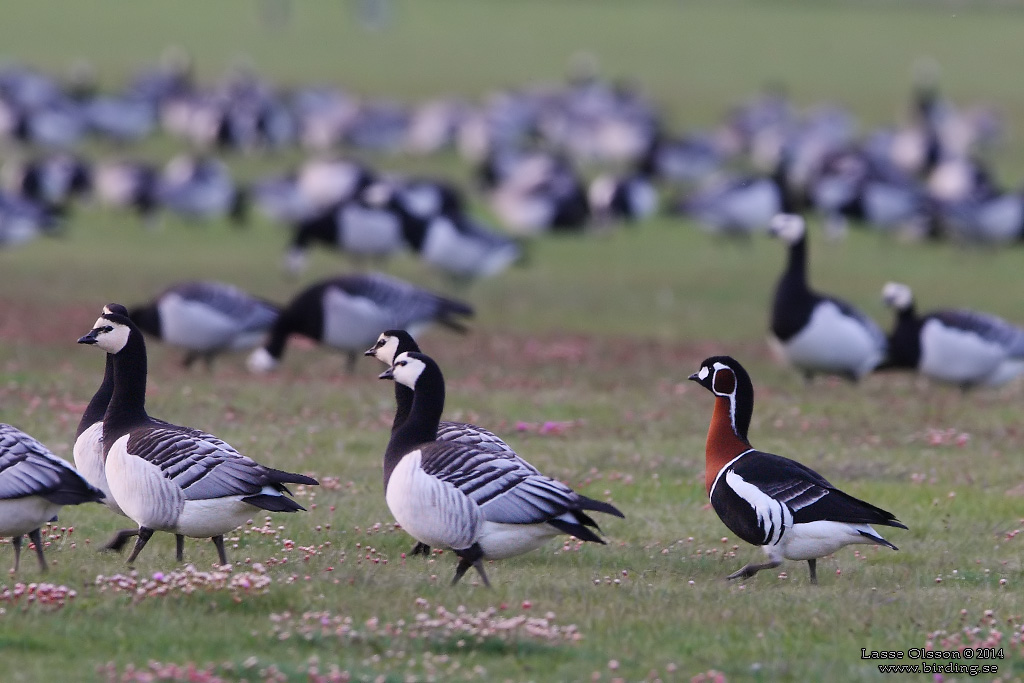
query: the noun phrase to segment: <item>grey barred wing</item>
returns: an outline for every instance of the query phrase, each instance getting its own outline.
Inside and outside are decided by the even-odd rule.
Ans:
[[[470,424],[454,422],[441,422],[438,429],[437,436],[437,441],[448,441],[470,446],[474,446],[488,450],[497,451],[516,457],[515,452],[499,437],[488,430]],[[537,473],[536,469],[524,461],[520,459],[521,463],[533,472]]]
[[[199,430],[157,427],[136,431],[129,436],[128,451],[133,455],[143,458],[160,468],[166,478],[170,479],[182,489],[187,500],[204,500],[236,495],[252,495],[260,492],[264,486],[271,484],[266,468],[238,452],[220,439]]]
[[[456,444],[434,442],[423,447],[421,465],[425,472],[455,487],[479,506],[486,521],[510,524],[534,524],[546,522],[572,509],[576,495],[565,485],[542,475],[518,457]]]

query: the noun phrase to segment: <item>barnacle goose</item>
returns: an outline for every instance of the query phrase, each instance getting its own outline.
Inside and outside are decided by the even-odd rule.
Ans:
[[[539,474],[533,466],[518,457],[515,453],[501,438],[489,431],[474,425],[460,422],[440,421],[436,436],[436,441],[449,441],[501,452],[504,456],[518,459],[526,469]],[[408,352],[420,352],[420,348],[411,335],[406,330],[388,330],[380,334],[376,343],[363,354],[374,357],[390,367],[398,355]],[[414,395],[413,390],[400,382],[395,382],[396,412],[391,431],[393,433],[405,423],[411,413]],[[412,555],[429,554],[430,547],[418,542],[412,551]]]
[[[923,315],[917,314],[911,289],[904,284],[891,282],[883,287],[883,301],[895,311],[895,323],[889,338],[889,352],[880,369],[913,369],[934,380],[958,385],[964,390],[979,386],[997,386],[1007,382],[1024,372],[1024,330],[994,315],[962,309],[932,311]]]
[[[87,406],[76,430],[76,440],[73,447],[73,456],[76,467],[81,475],[89,484],[102,491],[104,495],[103,503],[116,514],[127,517],[110,493],[105,471],[105,455],[103,447],[103,418],[113,393],[114,382],[113,355],[107,354],[105,358],[105,367],[103,379]],[[121,529],[103,546],[104,550],[122,551],[129,538],[139,535],[137,528]],[[183,561],[183,551],[184,537],[178,536],[178,561]]]
[[[289,335],[298,334],[330,347],[347,352],[349,371],[353,370],[358,354],[374,342],[380,330],[399,328],[415,332],[434,322],[460,332],[466,330],[458,316],[473,316],[473,310],[468,304],[442,297],[404,281],[377,273],[343,276],[318,282],[299,293],[281,312],[264,346],[253,351],[248,360],[248,367],[253,372],[269,372],[279,366]]]
[[[754,402],[753,385],[747,372],[734,358],[716,355],[703,361],[698,371],[688,378],[709,390],[716,398],[706,444],[705,486],[714,510],[729,529],[748,543],[761,546],[770,559],[764,564],[748,564],[726,578],[750,578],[759,571],[779,566],[783,559],[806,560],[809,565],[811,583],[816,583],[816,560],[851,544],[875,544],[897,549],[871,528],[871,524],[907,528],[890,513],[838,490],[819,474],[798,462],[751,447],[748,437]]]
[[[187,281],[172,285],[149,302],[129,309],[129,316],[139,329],[170,345],[187,349],[183,364],[187,368],[202,357],[209,369],[217,355],[226,351],[251,349],[261,343],[277,318],[279,309],[276,305],[253,296],[232,285],[211,281]]]
[[[778,214],[770,224],[771,234],[780,238],[789,245],[788,262],[776,288],[770,323],[771,343],[780,355],[809,379],[816,374],[834,374],[856,381],[876,367],[884,358],[886,347],[885,335],[875,322],[843,300],[811,291],[807,282],[807,236],[803,218],[793,214]]]
[[[457,583],[470,567],[475,567],[485,585],[490,586],[481,561],[511,557],[536,549],[553,536],[565,533],[584,541],[605,543],[592,529],[599,529],[586,510],[600,511],[620,517],[624,516],[615,506],[580,495],[562,483],[542,475],[513,453],[436,439],[445,398],[444,378],[437,364],[423,353],[408,352],[398,355],[392,366],[379,377],[394,380],[413,390],[413,401],[408,419],[392,433],[384,457],[384,486],[387,505],[402,528],[424,545],[452,549],[460,559],[452,583]]]
[[[40,567],[44,572],[47,568],[40,529],[43,524],[54,519],[62,506],[101,501],[105,493],[91,485],[72,467],[31,436],[8,424],[0,424],[0,536],[11,536],[15,554],[14,571],[19,569],[22,534],[27,535],[34,544]]]
[[[221,564],[227,564],[222,535],[242,524],[259,510],[292,512],[305,509],[286,495],[286,483],[316,485],[316,479],[262,466],[211,434],[150,418],[145,409],[147,367],[145,343],[141,333],[128,316],[126,308],[118,304],[108,304],[90,332],[78,340],[82,344],[96,345],[113,357],[113,391],[103,419],[102,436],[107,484],[120,509],[140,526],[137,541],[127,563],[132,564],[155,531],[168,531],[179,536],[177,551],[181,556],[181,537],[210,537],[216,546]]]

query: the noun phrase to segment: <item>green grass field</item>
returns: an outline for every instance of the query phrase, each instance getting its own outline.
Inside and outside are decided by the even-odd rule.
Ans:
[[[608,546],[551,543],[536,553],[488,565],[493,591],[469,580],[452,589],[453,555],[405,559],[412,540],[394,526],[381,492],[381,460],[393,411],[392,385],[375,379],[382,367],[367,359],[349,376],[341,356],[294,342],[276,376],[250,377],[240,356],[222,358],[212,373],[179,368],[180,352],[151,344],[148,409],[154,416],[211,431],[262,463],[320,476],[323,486],[297,492],[308,513],[258,518],[229,542],[231,576],[211,575],[217,554],[209,541],[188,540],[185,556],[195,572],[176,565],[170,535],[156,535],[131,573],[120,556],[95,551],[123,521],[98,506],[66,509],[49,536],[50,573],[41,577],[29,552],[19,574],[0,578],[0,681],[189,680],[172,666],[205,668],[193,680],[316,680],[311,671],[340,680],[686,680],[713,669],[731,680],[850,681],[887,679],[860,649],[948,648],[999,641],[1006,658],[994,661],[1003,681],[1023,678],[1024,571],[1018,530],[1024,528],[1023,387],[965,394],[904,375],[873,376],[857,386],[822,378],[809,385],[771,359],[765,343],[768,304],[785,252],[766,238],[739,245],[710,238],[686,222],[655,219],[629,230],[533,243],[528,265],[462,292],[479,310],[469,336],[433,331],[420,341],[448,373],[448,416],[489,427],[545,472],[622,509],[628,518],[601,520]],[[327,81],[410,100],[448,91],[475,96],[497,86],[560,79],[572,54],[590,49],[608,74],[636,77],[682,127],[706,125],[766,82],[784,82],[801,105],[829,99],[845,102],[867,123],[893,121],[904,111],[914,58],[928,54],[942,63],[944,91],[957,100],[995,102],[1007,116],[1011,138],[996,160],[1010,186],[1024,176],[1024,93],[1019,86],[1021,5],[887,3],[473,2],[395,3],[392,28],[378,34],[357,29],[353,3],[293,3],[291,25],[271,30],[258,21],[259,2],[140,4],[88,2],[6,6],[0,30],[1,53],[57,72],[84,56],[113,84],[172,42],[187,46],[210,79],[243,54],[260,72],[291,83]],[[63,237],[0,252],[0,420],[20,426],[69,459],[77,422],[102,373],[102,355],[74,341],[90,329],[104,303],[146,300],[170,282],[197,276],[224,280],[283,301],[302,285],[349,268],[336,255],[316,253],[301,282],[285,279],[280,266],[285,234],[277,225],[191,227],[168,218],[153,232],[126,216],[83,206]],[[750,436],[755,446],[803,461],[849,492],[893,511],[911,530],[884,530],[900,552],[858,545],[819,562],[820,586],[809,585],[806,564],[792,562],[741,584],[723,578],[761,553],[730,535],[708,504],[702,487],[704,442],[713,399],[686,379],[704,357],[720,352],[737,356],[752,373],[758,397]],[[1024,322],[1020,248],[994,252],[896,243],[856,230],[842,243],[825,243],[813,223],[811,279],[821,290],[841,294],[889,326],[879,295],[885,281],[899,278],[916,288],[922,307],[963,305]],[[467,171],[454,156],[433,159],[371,158],[378,168],[412,168],[464,178]],[[405,257],[388,271],[437,290],[446,284]],[[16,597],[16,583],[66,586],[76,597]],[[292,160],[257,156],[230,162],[245,178]],[[162,138],[142,151],[160,159],[178,145]],[[13,564],[7,540],[0,547],[0,567]]]

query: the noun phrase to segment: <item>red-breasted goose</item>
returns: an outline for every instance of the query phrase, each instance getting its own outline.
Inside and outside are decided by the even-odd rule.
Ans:
[[[15,555],[14,571],[19,570],[22,535],[27,535],[34,544],[41,570],[47,570],[40,527],[55,517],[62,506],[101,501],[105,493],[91,485],[72,467],[31,436],[10,425],[0,423],[0,537],[11,537]]]
[[[389,508],[400,525],[421,544],[454,550],[460,559],[452,584],[456,583],[471,566],[476,568],[486,586],[490,585],[481,563],[485,559],[500,559],[515,556],[535,549],[554,536],[565,533],[585,541],[605,543],[592,529],[600,529],[586,511],[593,510],[624,517],[615,506],[580,495],[564,484],[542,475],[516,455],[456,442],[435,440],[445,400],[444,378],[437,364],[423,353],[401,353],[381,378],[394,380],[414,390],[413,401],[408,419],[392,433],[384,458],[385,497]]]
[[[754,396],[753,385],[747,372],[734,358],[716,355],[703,361],[698,371],[688,377],[709,390],[716,398],[706,444],[705,483],[713,508],[728,528],[743,540],[762,547],[769,559],[763,564],[748,564],[726,578],[749,578],[761,570],[779,566],[783,559],[805,560],[809,563],[811,583],[816,583],[816,560],[851,544],[876,544],[897,549],[868,526],[874,524],[907,528],[890,513],[838,490],[818,473],[793,460],[757,450],[751,446],[747,434],[753,412]]]
[[[89,333],[79,339],[79,343],[95,345],[113,356],[113,392],[103,419],[102,438],[108,487],[119,507],[140,526],[137,542],[127,562],[132,563],[155,531],[166,531],[181,536],[213,539],[222,565],[227,563],[222,536],[245,522],[259,510],[292,512],[305,509],[286,495],[286,483],[317,484],[315,479],[262,466],[211,434],[150,418],[145,409],[147,365],[144,337],[128,316],[126,307],[110,303]]]

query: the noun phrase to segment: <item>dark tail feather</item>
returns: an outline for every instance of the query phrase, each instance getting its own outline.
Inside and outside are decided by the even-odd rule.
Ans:
[[[271,482],[278,483],[290,483],[312,485],[318,485],[319,483],[316,479],[307,476],[266,467]]]
[[[593,542],[601,544],[606,542],[585,526],[568,522],[558,519],[548,520],[547,523],[559,530],[580,540]]]
[[[878,545],[882,545],[890,548],[894,550],[899,550],[896,546],[880,536],[875,535],[862,531],[858,531],[861,535],[869,539]],[[903,528],[907,528],[901,525],[899,525]]]
[[[474,309],[469,305],[459,301],[451,299],[441,298],[441,308],[437,316],[437,322],[442,325],[460,333],[466,333],[469,329],[462,321],[455,318],[455,316],[460,316],[473,317],[475,314]]]
[[[621,518],[625,518],[624,514],[614,506],[606,502],[595,500],[579,494],[578,493],[575,502],[578,507],[583,510],[588,510],[601,512]]]
[[[42,495],[46,500],[52,503],[60,505],[74,505],[91,502],[101,502],[105,497],[103,492],[87,483],[72,471],[62,478],[61,488]]]
[[[290,512],[303,511],[306,509],[292,499],[282,495],[260,494],[256,494],[242,499],[245,502],[268,511],[281,512]]]

